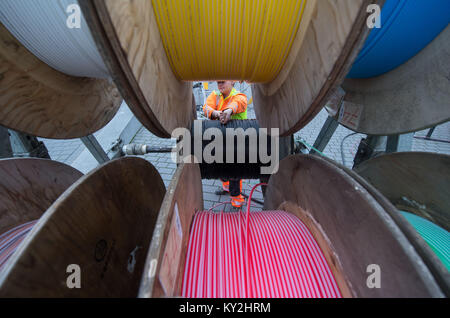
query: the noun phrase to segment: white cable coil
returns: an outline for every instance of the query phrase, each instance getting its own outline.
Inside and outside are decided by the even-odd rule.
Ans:
[[[69,28],[66,22],[72,11],[66,12],[69,6],[73,4],[78,5],[78,0],[0,0],[0,22],[30,51],[39,59],[53,68],[68,75],[83,77],[100,78],[110,78],[109,74],[98,51],[87,24],[81,13],[80,20],[80,28]]]

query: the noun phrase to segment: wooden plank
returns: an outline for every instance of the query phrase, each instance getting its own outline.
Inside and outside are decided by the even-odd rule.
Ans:
[[[365,79],[346,79],[342,86],[346,92],[343,107],[350,105],[359,109],[360,115],[356,126],[351,126],[344,122],[342,124],[358,132],[373,135],[386,135],[401,134],[421,130],[450,120],[450,82],[448,76],[450,69],[450,25],[445,30],[420,52],[404,64],[389,72],[376,77]]]
[[[195,211],[203,210],[203,202],[202,187],[200,171],[198,164],[181,164],[175,173],[161,207],[156,227],[149,250],[139,293],[139,297],[168,297],[181,296],[181,289],[185,264],[186,255],[190,234],[190,229]]]
[[[81,178],[63,193],[53,205],[46,211],[9,261],[0,275],[0,297],[136,297],[146,255],[157,217],[165,192],[165,186],[156,169],[144,159],[133,157],[126,157],[104,164]],[[69,264],[79,264],[81,277],[81,288],[68,288],[66,282],[69,275],[66,271]]]
[[[1,23],[0,25],[0,124],[11,129],[46,138],[77,138],[93,133],[107,124],[113,117],[117,111],[122,100],[117,89],[106,80],[75,77],[67,75],[55,70],[38,59],[15,39]]]
[[[321,109],[327,101],[332,89],[342,82],[358,51],[368,33],[366,22],[368,15],[366,11],[367,5],[375,2],[366,0],[346,0],[342,1],[322,0],[317,2],[310,21],[304,36],[299,38],[301,46],[287,76],[284,71],[280,76],[286,77],[282,85],[278,79],[272,84],[252,84],[252,90],[256,115],[262,128],[279,128],[282,136],[290,135],[305,126]],[[384,1],[374,1],[379,4]]]
[[[297,155],[288,157],[281,161],[278,172],[271,176],[266,193],[264,210],[277,209],[284,201],[295,205],[307,212],[328,238],[340,262],[353,297],[442,297],[443,293],[424,262],[384,208],[364,187],[348,174],[334,164],[317,156]],[[369,274],[366,267],[371,264],[378,264],[381,270],[381,288],[369,288],[366,284]]]
[[[12,159],[0,159],[0,234],[4,233],[11,228],[30,221],[39,219],[42,215],[64,191],[84,174],[69,166],[59,162],[45,159],[29,158],[16,158]]]
[[[111,0],[103,0],[87,1],[80,1],[84,15],[90,27],[91,31],[108,68],[113,75],[113,79],[133,112],[146,127],[155,134],[161,137],[170,137],[171,132],[176,128],[181,127],[189,128],[193,119],[193,115],[191,99],[192,93],[192,82],[183,82],[176,78],[171,69],[160,36],[151,1]]]

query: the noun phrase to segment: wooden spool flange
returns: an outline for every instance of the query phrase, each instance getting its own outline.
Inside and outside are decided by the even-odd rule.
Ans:
[[[113,117],[120,106],[122,100],[117,89],[108,80],[85,78],[66,75],[52,68],[37,58],[30,52],[0,23],[0,125],[36,136],[48,138],[74,138],[81,137],[91,134],[106,125]]]
[[[0,276],[0,297],[136,297],[146,255],[157,217],[165,192],[165,186],[157,170],[145,160],[133,156],[108,162],[82,177],[63,193],[44,214],[9,260]],[[66,283],[69,274],[65,272],[70,264],[79,264],[81,279],[81,288],[69,289]]]
[[[139,297],[170,297],[181,296],[181,290],[185,264],[186,255],[190,234],[191,225],[195,212],[203,210],[203,202],[202,185],[199,164],[189,164],[185,163],[179,165],[170,184],[160,210],[157,223],[149,249],[140,287]]]
[[[80,4],[94,39],[105,62],[119,90],[130,108],[143,125],[156,135],[160,137],[170,137],[171,133],[175,128],[182,127],[189,128],[194,118],[192,95],[192,83],[181,81],[174,76],[166,56],[153,10],[151,1],[132,1],[98,0],[90,1],[82,0]]]
[[[387,73],[373,78],[361,79],[346,79],[342,86],[346,93],[342,107],[350,107],[352,113],[359,114],[354,126],[348,128],[361,133],[375,135],[383,135],[402,134],[431,127],[450,120],[450,83],[449,79],[450,67],[450,26],[448,26],[431,43],[415,56],[402,65]]]
[[[368,190],[386,210],[420,255],[432,273],[439,285],[446,295],[450,295],[450,275],[447,269],[422,237],[402,215],[397,209],[408,211],[425,218],[448,230],[449,224],[449,203],[448,196],[449,182],[445,176],[449,174],[450,160],[448,155],[414,152],[402,152],[400,153],[388,154],[373,158],[362,163],[355,168],[355,172],[343,168]],[[392,203],[396,208],[389,208]]]
[[[0,160],[0,198],[0,234],[4,233],[10,229],[33,220],[39,219],[42,215],[64,191],[83,175],[82,173],[71,167],[62,163],[45,159],[27,158],[15,158],[13,159],[4,159]]]

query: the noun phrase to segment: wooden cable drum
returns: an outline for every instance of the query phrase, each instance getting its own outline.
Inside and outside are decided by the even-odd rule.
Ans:
[[[400,214],[398,209],[392,202],[367,180],[354,171],[344,166],[340,166],[343,170],[361,185],[384,209],[400,229],[420,256],[432,274],[441,289],[446,296],[450,295],[450,280],[449,273],[437,256],[427,243],[414,227]],[[334,164],[336,164],[329,159],[324,159]]]
[[[437,125],[450,119],[450,83],[448,79],[450,68],[449,56],[450,52],[450,26],[447,26],[434,40],[415,56],[402,65],[388,72],[378,76],[369,78],[358,78],[346,79],[342,86],[346,93],[342,107],[350,112],[359,115],[354,127],[348,127],[358,132],[373,135],[380,135],[401,134]]]
[[[407,211],[421,218],[421,224],[428,220],[442,228],[442,233],[449,230],[449,195],[448,191],[449,187],[447,176],[450,172],[450,156],[439,154],[415,152],[403,152],[401,153],[388,154],[373,158],[362,163],[354,169],[357,173],[375,188],[397,208],[390,215],[412,243],[416,249],[420,253],[440,285],[447,295],[450,294],[450,276],[442,261],[430,247],[428,243],[409,222],[399,210]]]
[[[93,133],[108,123],[116,113],[122,100],[117,89],[109,80],[106,68],[102,69],[102,62],[83,18],[80,29],[69,29],[66,25],[66,7],[75,1],[16,1],[4,0],[0,4],[0,124],[12,129],[47,138],[73,138],[80,137]]]
[[[82,177],[66,190],[45,212],[8,262],[0,275],[0,296],[5,297],[135,297],[138,292],[139,284],[148,248],[157,217],[165,192],[165,186],[156,169],[144,159],[133,157],[128,157],[108,162]],[[81,279],[81,288],[68,288],[66,283],[68,278],[67,267],[71,264],[79,264]]]
[[[57,162],[45,159],[25,158],[16,158],[14,159],[4,159],[0,160],[0,174],[2,177],[0,181],[0,272],[14,253],[19,245],[49,206],[71,185],[82,176],[81,172],[67,165]]]
[[[219,221],[229,216],[234,217],[232,212],[222,216],[216,213],[211,213],[208,218],[208,211],[203,211],[202,192],[200,169],[198,164],[181,164],[177,170],[165,196],[158,218],[157,225],[154,232],[141,282],[139,297],[168,297],[187,296],[181,291],[190,267],[186,262],[190,259],[192,260],[192,255],[188,255],[190,246],[193,239],[194,223],[199,224],[195,220],[204,216],[211,220]],[[210,244],[206,241],[217,242],[219,238],[214,230],[217,225],[209,228],[209,234],[204,244]],[[340,293],[348,298],[350,295],[348,287],[342,279],[339,282]],[[218,269],[211,262],[204,272],[213,272]],[[224,282],[228,293],[232,293],[231,279]],[[230,236],[239,234],[237,228],[226,230]],[[224,256],[219,249],[213,249],[211,253],[219,257]],[[268,211],[259,212],[258,216],[271,216]],[[219,284],[213,280],[209,280],[210,286]],[[233,249],[231,242],[226,244],[228,250]],[[240,250],[234,246],[235,253]],[[291,266],[289,260],[285,266]],[[296,218],[288,212],[291,218]],[[191,186],[185,187],[188,182]],[[238,268],[229,268],[234,271]]]
[[[342,296],[347,297],[441,297],[449,292],[439,280],[432,266],[431,254],[418,249],[422,242],[413,240],[391,215],[397,213],[395,207],[373,187],[355,173],[324,159],[313,156],[298,155],[288,157],[281,161],[279,171],[271,176],[266,192],[264,211],[256,213],[263,215],[291,213],[306,226],[321,250]],[[193,233],[199,225],[198,217],[210,213],[202,210],[201,195],[201,178],[198,164],[184,164],[179,167],[164,199],[142,277],[139,297],[175,297],[184,295],[182,273],[189,275],[187,264],[192,254],[188,255]],[[214,236],[221,219],[233,217],[230,213],[221,217],[216,213],[211,212],[209,217],[203,216],[201,223],[215,219],[217,223],[209,225],[208,239],[215,247],[219,238]],[[381,288],[368,288],[367,281],[369,274],[366,269],[372,264],[379,265],[381,270]],[[216,260],[204,261],[203,270],[206,272],[218,270],[213,266],[218,264],[216,255]],[[189,181],[193,186],[188,188],[182,186]],[[216,248],[211,249],[212,254],[220,253]],[[223,253],[222,257],[230,257]],[[225,249],[230,249],[227,243]],[[230,235],[237,235],[224,231]]]
[[[157,135],[168,137],[174,128],[190,126],[192,121],[191,100],[192,84],[187,81],[228,79],[254,82],[253,93],[256,115],[262,127],[279,128],[282,135],[289,135],[301,128],[317,114],[326,101],[329,90],[341,82],[366,34],[367,5],[374,1],[358,0],[333,1],[329,0],[275,1],[220,1],[212,3],[206,0],[194,2],[178,0],[170,2],[160,1],[102,0],[86,1],[81,2],[85,16],[106,63],[122,95],[143,124]]]
[[[264,209],[282,209],[296,213],[306,224],[313,224],[313,234],[332,258],[332,266],[349,287],[352,296],[357,297],[442,297],[444,292],[436,277],[423,258],[423,255],[401,230],[390,214],[397,210],[372,187],[346,170],[327,160],[315,156],[297,155],[288,157],[281,161],[279,171],[270,178],[266,193]],[[367,267],[371,264],[377,264],[381,270],[381,288],[368,288],[366,281],[368,276]]]

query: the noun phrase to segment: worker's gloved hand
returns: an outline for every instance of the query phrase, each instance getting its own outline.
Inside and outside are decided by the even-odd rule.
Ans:
[[[220,119],[221,113],[223,112],[219,111],[213,111],[213,113],[211,115],[211,119]]]
[[[222,112],[220,115],[220,120],[222,124],[226,124],[230,121],[232,113],[232,111],[231,109],[227,109],[223,111]]]

